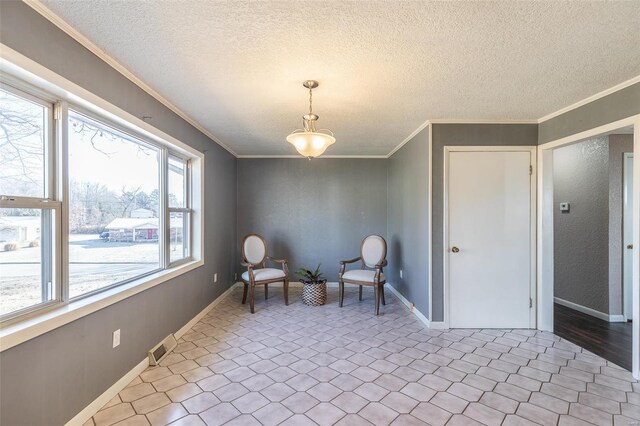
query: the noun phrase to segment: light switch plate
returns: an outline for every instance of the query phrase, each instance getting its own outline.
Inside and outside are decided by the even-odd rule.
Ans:
[[[570,212],[570,203],[568,202],[561,202],[560,204],[559,202],[560,212],[566,213]]]

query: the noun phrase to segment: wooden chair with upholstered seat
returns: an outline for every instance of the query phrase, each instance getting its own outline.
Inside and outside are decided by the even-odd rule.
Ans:
[[[384,285],[386,281],[383,272],[383,268],[388,265],[386,260],[387,244],[383,237],[376,235],[370,235],[363,240],[360,247],[360,256],[353,259],[340,261],[339,282],[339,306],[343,307],[344,291],[344,283],[354,284],[359,286],[359,300],[362,301],[362,290],[364,285],[374,287],[375,299],[375,314],[379,314],[380,300],[385,306]],[[361,260],[361,269],[357,269],[346,271],[346,265],[357,262]]]
[[[247,271],[243,273],[241,277],[244,285],[242,304],[245,304],[248,292],[249,296],[250,311],[254,314],[254,290],[256,285],[264,285],[265,301],[268,297],[268,284],[282,282],[285,302],[288,306],[288,286],[289,282],[288,269],[288,264],[286,259],[276,259],[267,255],[267,245],[265,239],[259,235],[255,234],[250,234],[245,236],[242,242],[242,260],[241,265],[247,267]],[[281,264],[281,269],[271,268],[266,267],[267,260],[272,262]]]

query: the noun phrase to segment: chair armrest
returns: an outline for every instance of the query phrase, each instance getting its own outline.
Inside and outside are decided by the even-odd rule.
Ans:
[[[352,259],[340,261],[340,265],[339,276],[340,277],[344,274],[346,267],[347,264],[354,263],[362,259],[361,258],[360,256]]]
[[[288,263],[287,259],[278,259],[267,256],[267,259],[275,263],[280,263],[282,266],[282,268],[286,275],[288,275],[289,271],[288,270]]]
[[[375,272],[374,281],[379,282],[380,278],[380,276],[383,272],[383,267],[387,266],[387,261],[388,260],[384,259],[382,261],[375,265]]]
[[[254,281],[254,270],[253,272],[254,265],[250,263],[243,261],[241,261],[241,266],[246,267],[249,277],[249,281],[252,282]]]

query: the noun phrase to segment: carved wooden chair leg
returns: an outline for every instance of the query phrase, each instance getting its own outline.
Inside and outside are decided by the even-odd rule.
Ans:
[[[380,287],[376,285],[374,286],[375,300],[375,314],[377,315],[379,314],[380,296]]]
[[[264,295],[266,301],[268,298],[268,284],[265,284],[264,287]]]
[[[344,283],[345,282],[339,281],[339,307],[342,307],[343,305],[344,291]]]
[[[244,283],[243,291],[242,304],[245,304],[246,302],[247,294],[248,290],[248,286],[250,286],[246,283]]]
[[[385,296],[384,288],[384,284],[382,284],[380,285],[381,297],[382,305],[386,305]]]
[[[362,301],[363,287],[362,285],[359,285],[359,301]]]
[[[289,280],[287,279],[285,279],[283,286],[284,293],[285,305],[288,305],[288,296]]]
[[[249,291],[249,295],[250,311],[253,315],[254,311],[254,292],[255,286],[252,282],[250,285]]]

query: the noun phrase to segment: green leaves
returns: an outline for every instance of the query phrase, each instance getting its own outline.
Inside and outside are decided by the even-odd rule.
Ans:
[[[320,270],[321,263],[320,265],[319,263],[317,267],[314,272],[310,270],[305,268],[304,267],[300,269],[295,273],[306,281],[317,282],[323,279],[323,274]]]

